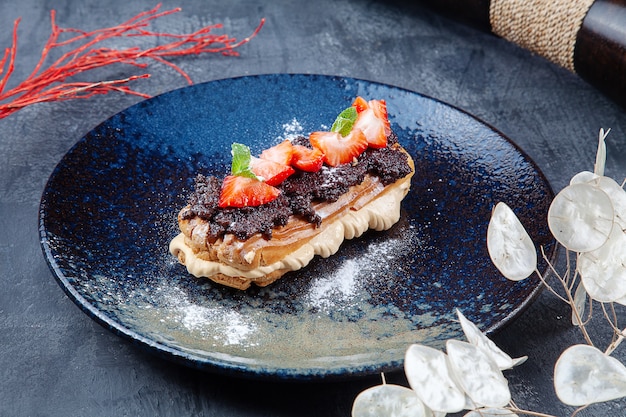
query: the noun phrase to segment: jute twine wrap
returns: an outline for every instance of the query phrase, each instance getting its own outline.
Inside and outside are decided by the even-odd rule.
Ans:
[[[574,49],[576,41],[576,36],[588,11],[595,0],[491,0],[490,9],[490,22],[494,33],[520,46],[544,57],[574,72]]]

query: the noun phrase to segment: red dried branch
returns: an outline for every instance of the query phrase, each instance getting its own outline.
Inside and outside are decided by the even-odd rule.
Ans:
[[[36,103],[84,98],[115,91],[147,98],[150,97],[125,85],[130,82],[142,78],[148,78],[150,74],[143,74],[122,79],[89,83],[80,82],[65,82],[68,78],[86,71],[118,63],[147,69],[149,60],[163,64],[175,70],[192,85],[192,80],[182,68],[166,58],[207,53],[220,53],[227,56],[238,56],[237,48],[248,42],[258,34],[264,23],[263,18],[251,36],[239,41],[227,35],[215,35],[210,31],[223,28],[221,24],[210,25],[188,34],[175,34],[154,32],[146,29],[153,20],[180,11],[180,8],[159,12],[160,4],[154,8],[138,14],[120,25],[91,31],[85,31],[73,28],[62,28],[57,25],[55,10],[51,11],[51,33],[42,50],[41,57],[30,75],[23,81],[11,89],[4,91],[13,72],[17,52],[18,30],[20,19],[14,20],[12,46],[7,48],[0,63],[0,120],[29,105]],[[107,39],[136,37],[165,39],[165,43],[150,48],[130,47],[123,49],[111,49],[102,45]],[[71,48],[50,64],[44,68],[51,51],[65,47]]]

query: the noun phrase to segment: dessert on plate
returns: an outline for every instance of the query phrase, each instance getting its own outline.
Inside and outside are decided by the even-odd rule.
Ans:
[[[368,229],[387,230],[400,219],[400,203],[409,190],[415,164],[391,130],[385,100],[369,100],[357,97],[351,106],[340,113],[329,131],[319,131],[275,144],[254,157],[246,145],[233,143],[231,172],[222,178],[198,175],[187,205],[178,212],[179,233],[170,243],[170,251],[195,277],[205,277],[224,285],[243,290],[252,285],[265,286],[282,277],[285,273],[305,267],[315,256],[328,257],[335,254],[344,240],[361,236]]]

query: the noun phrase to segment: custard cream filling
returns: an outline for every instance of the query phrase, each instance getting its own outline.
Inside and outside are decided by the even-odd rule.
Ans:
[[[261,278],[277,270],[295,271],[305,266],[317,255],[326,258],[337,252],[344,239],[351,239],[360,236],[370,228],[378,231],[387,230],[399,220],[401,202],[409,190],[410,182],[405,181],[398,187],[394,187],[358,210],[351,210],[328,226],[316,236],[283,259],[274,263],[249,270],[242,270],[219,262],[203,260],[195,256],[192,249],[185,244],[184,234],[180,233],[170,243],[169,247],[170,253],[180,259],[179,253],[182,252],[185,265],[189,273],[197,277],[208,277],[219,274],[235,277],[242,277],[250,279]]]

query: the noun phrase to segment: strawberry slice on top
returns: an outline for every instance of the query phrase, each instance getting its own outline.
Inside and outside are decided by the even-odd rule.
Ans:
[[[277,186],[296,171],[290,166],[267,159],[251,157],[250,164],[250,168],[255,175],[262,178],[264,182],[272,186]]]
[[[234,207],[236,208],[257,206],[271,202],[278,197],[281,191],[263,181],[253,178],[236,175],[228,175],[223,180],[221,192],[218,204],[220,208]]]
[[[369,104],[363,97],[359,96],[357,96],[351,105],[356,108],[357,114],[362,112],[368,109],[369,108]]]
[[[321,150],[324,154],[324,162],[332,167],[351,162],[368,148],[368,142],[366,137],[361,129],[354,126],[355,122],[358,118],[358,112],[355,106],[350,106],[341,112],[337,117],[332,126],[330,131],[322,131],[312,132],[309,137],[310,142],[313,147]]]
[[[292,166],[300,170],[310,172],[317,172],[322,168],[324,161],[324,153],[318,148],[311,148],[301,145],[293,145],[293,155]]]
[[[368,142],[363,132],[359,129],[352,129],[348,135],[343,136],[338,132],[326,132],[322,131],[312,132],[309,138],[312,145],[316,148],[321,150],[324,154],[324,162],[333,167],[343,164],[352,162],[356,158],[368,148]]]
[[[291,141],[285,139],[284,141],[267,149],[263,150],[259,157],[262,159],[269,160],[285,165],[291,165],[292,160],[293,156],[293,147]]]
[[[359,96],[354,101],[352,105],[357,110],[357,118],[354,124],[353,128],[361,129],[367,138],[369,146],[373,148],[384,148],[387,144],[387,137],[391,131],[385,100],[370,100],[369,102]]]
[[[218,202],[220,208],[234,207],[238,208],[250,206],[257,206],[271,202],[278,197],[281,191],[263,180],[262,176],[254,172],[253,161],[261,158],[252,158],[249,147],[238,143],[232,143],[231,148],[232,159],[231,168],[231,175],[226,176],[223,181]],[[270,161],[265,161],[257,166],[257,170],[270,179],[284,175],[284,165]],[[278,165],[279,170],[275,171],[268,168],[269,163]],[[286,166],[290,170],[294,171],[291,167]]]

